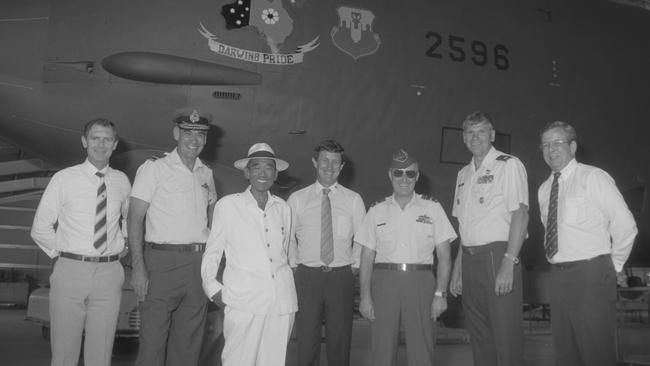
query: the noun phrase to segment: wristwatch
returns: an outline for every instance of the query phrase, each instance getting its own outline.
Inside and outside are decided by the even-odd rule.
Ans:
[[[506,253],[505,252],[504,257],[509,259],[516,265],[520,263],[520,259],[519,258],[508,253]]]
[[[447,297],[447,292],[445,291],[435,291],[434,296],[444,298],[442,299],[446,299]]]

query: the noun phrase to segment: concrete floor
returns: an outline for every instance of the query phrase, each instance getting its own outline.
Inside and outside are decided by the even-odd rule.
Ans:
[[[50,359],[49,341],[43,337],[42,326],[26,318],[26,309],[0,308],[0,366],[42,366],[49,365]],[[526,366],[552,366],[554,362],[554,351],[551,343],[550,326],[548,321],[525,322],[525,352]],[[436,366],[454,365],[459,366],[473,366],[470,345],[462,341],[454,330],[441,329],[436,347]],[[624,347],[629,352],[650,354],[650,325],[645,320],[625,327],[621,333],[624,337]],[[351,366],[370,366],[367,361],[369,353],[369,327],[366,321],[355,321],[353,333],[351,361]],[[133,366],[137,353],[137,341],[121,339],[115,345],[112,366]],[[288,346],[287,366],[297,365],[296,356],[296,344],[292,342]],[[217,351],[205,353],[207,362],[202,362],[202,366],[219,366]],[[398,366],[406,366],[405,347],[401,344],[398,355]],[[321,355],[321,365],[326,366],[324,346]],[[650,361],[650,357],[646,356],[646,360]]]
[[[49,341],[43,338],[41,326],[35,322],[25,319],[26,309],[2,308],[0,312],[0,366],[40,366],[49,365],[50,357]],[[548,322],[535,322],[531,328],[526,325],[525,353],[527,366],[551,366],[553,362],[553,351],[550,341],[550,333],[548,327]],[[453,341],[452,337],[445,338],[444,333],[440,340],[447,344],[439,344],[435,347],[437,360],[436,366],[453,365],[472,366],[471,352],[469,344],[457,341]],[[369,350],[369,330],[368,323],[364,321],[355,321],[352,345],[351,366],[363,366],[367,365]],[[137,351],[137,342],[121,340],[116,344],[112,366],[133,366]],[[296,365],[296,344],[291,342],[288,349],[287,362],[288,366]],[[405,349],[403,345],[399,348],[398,359],[398,366],[406,365]],[[321,355],[321,365],[326,366],[323,348]],[[217,362],[207,362],[213,366]]]

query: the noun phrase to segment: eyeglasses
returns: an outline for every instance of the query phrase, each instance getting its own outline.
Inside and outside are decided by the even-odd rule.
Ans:
[[[554,148],[558,147],[563,144],[567,143],[567,144],[571,142],[572,141],[558,140],[554,140],[552,141],[543,143],[539,145],[539,149],[542,150],[549,150],[550,148]]]
[[[418,173],[418,171],[417,170],[397,169],[392,169],[392,173],[393,177],[398,178],[402,177],[405,174],[407,178],[412,179],[416,178]]]

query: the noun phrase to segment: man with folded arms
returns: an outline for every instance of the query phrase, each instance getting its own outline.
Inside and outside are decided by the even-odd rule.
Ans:
[[[348,366],[349,362],[354,302],[354,277],[351,264],[358,268],[359,250],[358,245],[353,245],[353,236],[360,229],[365,212],[364,202],[359,194],[339,184],[337,179],[345,164],[343,147],[335,140],[324,140],[316,146],[311,160],[316,172],[316,182],[292,194],[288,199],[288,203],[292,210],[292,231],[289,256],[292,267],[296,267],[295,278],[298,297],[299,311],[296,316],[296,335],[298,347],[298,364],[302,366],[320,366],[321,330],[324,318],[327,343],[327,356],[328,364],[334,366]]]
[[[401,321],[404,330],[409,366],[433,366],[433,357],[435,320],[447,309],[446,293],[451,265],[449,245],[456,235],[444,211],[438,202],[415,193],[414,188],[419,177],[418,162],[403,149],[399,149],[393,156],[388,173],[393,189],[393,194],[372,206],[368,212],[356,241],[362,245],[360,273],[360,313],[371,322],[371,366],[394,365],[398,344],[398,337]],[[434,252],[437,257],[437,275],[433,275]]]
[[[131,196],[128,220],[129,226],[129,242],[132,253],[133,272],[131,282],[140,301],[141,326],[139,339],[140,343],[136,366],[183,365],[192,366],[197,365],[201,348],[207,311],[207,301],[201,287],[200,265],[202,256],[209,233],[209,214],[216,200],[216,193],[211,169],[198,158],[206,142],[211,116],[197,108],[186,108],[177,112],[174,118],[173,136],[177,143],[176,149],[162,158],[148,160],[138,169]]]
[[[557,366],[608,366],[616,364],[615,337],[616,315],[616,274],[621,272],[632,248],[634,239],[638,232],[634,219],[611,176],[599,168],[577,162],[574,157],[577,150],[577,138],[575,129],[566,122],[556,121],[546,125],[542,131],[540,147],[545,161],[553,172],[540,187],[538,193],[541,218],[545,228],[545,254],[551,265],[551,318]]]
[[[84,163],[61,170],[53,176],[44,193],[34,218],[31,235],[34,240],[49,257],[57,258],[50,280],[50,296],[49,300],[52,366],[69,366],[78,365],[82,336],[85,330],[84,355],[84,364],[106,366],[110,364],[124,278],[123,268],[119,261],[119,255],[124,249],[125,220],[128,207],[130,184],[125,174],[108,166],[109,160],[119,141],[114,123],[104,119],[93,119],[85,125],[81,141],[88,154]]]
[[[225,304],[223,328],[225,342],[222,354],[223,366],[285,366],[287,346],[297,308],[296,294],[292,271],[288,264],[289,235],[291,227],[291,211],[285,201],[269,192],[280,171],[287,169],[289,165],[286,161],[276,158],[273,149],[266,143],[256,143],[249,149],[247,157],[236,161],[234,165],[243,172],[250,185],[244,192],[225,196],[215,205],[212,227],[201,266],[201,272],[204,291],[211,300],[220,305]],[[217,275],[223,255],[227,257],[222,283],[217,280]]]

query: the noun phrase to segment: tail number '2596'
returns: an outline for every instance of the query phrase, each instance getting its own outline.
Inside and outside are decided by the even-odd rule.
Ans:
[[[450,35],[445,39],[440,33],[431,31],[426,33],[426,38],[433,41],[432,45],[426,50],[426,56],[442,60],[445,56],[441,47],[445,41],[448,49],[447,55],[452,61],[459,62],[464,62],[469,59],[474,64],[478,66],[484,66],[488,64],[491,58],[495,67],[500,70],[507,70],[510,65],[508,54],[509,50],[505,45],[499,44],[494,45],[491,49],[484,42],[476,40],[469,43],[465,38],[454,35]]]

